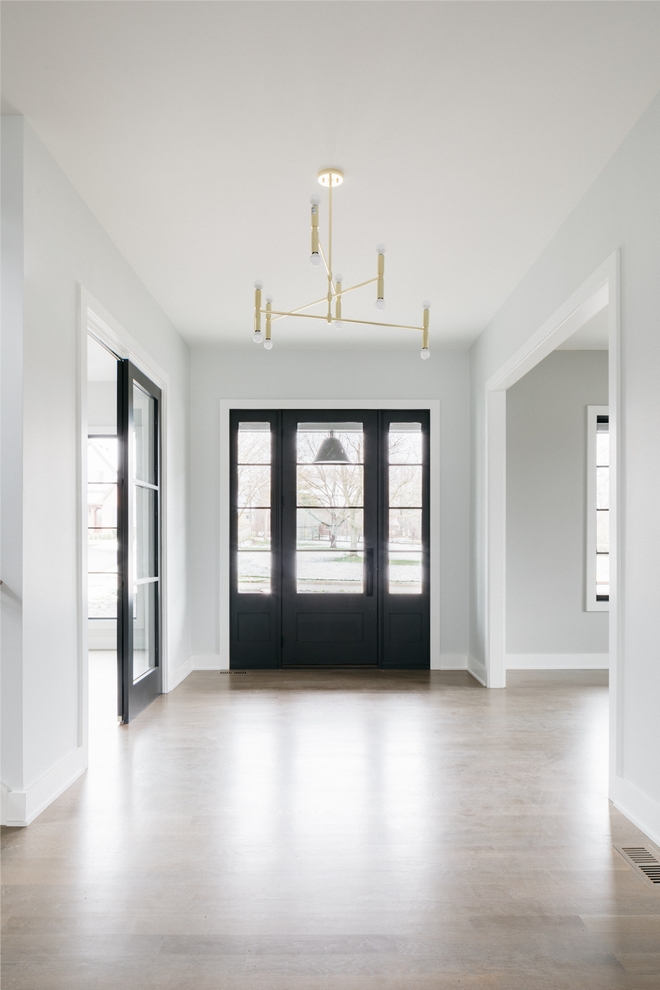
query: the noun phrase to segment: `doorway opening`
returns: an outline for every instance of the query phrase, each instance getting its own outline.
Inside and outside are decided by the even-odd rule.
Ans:
[[[161,390],[129,360],[120,358],[91,334],[87,334],[87,630],[89,669],[89,714],[92,731],[128,722],[147,706],[162,690],[161,638]]]
[[[233,410],[230,417],[231,445],[231,612],[230,663],[232,667],[281,667],[360,666],[429,669],[430,661],[429,574],[429,410],[391,410],[359,409],[265,410]]]

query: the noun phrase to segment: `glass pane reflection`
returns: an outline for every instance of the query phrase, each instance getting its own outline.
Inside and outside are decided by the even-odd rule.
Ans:
[[[270,549],[271,533],[271,516],[270,509],[254,508],[245,508],[238,511],[238,522],[237,533],[239,549],[246,550],[252,549],[257,550],[265,550]]]
[[[357,550],[363,547],[363,510],[350,508],[339,509],[299,508],[297,512],[297,549],[315,549],[319,548]]]
[[[271,460],[271,428],[269,422],[240,422],[238,429],[238,464],[269,464]]]
[[[245,594],[268,594],[271,590],[271,554],[267,552],[238,551],[237,556],[237,587],[238,593]]]
[[[346,593],[363,594],[364,565],[362,553],[327,551],[296,552],[296,563],[297,593],[308,594],[342,594]]]
[[[133,675],[134,681],[156,665],[156,632],[157,610],[157,581],[137,585],[134,589],[133,642]]]
[[[389,513],[389,542],[391,549],[395,550],[407,547],[422,550],[422,509],[391,509]]]
[[[422,507],[422,467],[417,465],[389,466],[389,505],[393,507],[397,506],[404,507]]]
[[[399,552],[389,551],[388,581],[390,594],[422,594],[422,553],[413,551]]]
[[[156,484],[156,459],[154,447],[155,433],[155,399],[149,395],[137,384],[133,382],[133,426],[134,440],[135,478],[152,484]]]
[[[414,423],[391,423],[389,429],[389,464],[396,464],[410,463],[415,464],[421,464],[423,459],[422,448],[423,437],[421,423]]]
[[[363,466],[340,464],[301,465],[297,469],[297,501],[299,506],[342,507],[361,507],[363,503]]]

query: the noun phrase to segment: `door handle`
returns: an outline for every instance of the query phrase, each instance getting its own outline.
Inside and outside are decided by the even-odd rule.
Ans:
[[[374,549],[367,549],[365,553],[366,579],[366,596],[373,596],[374,592]]]

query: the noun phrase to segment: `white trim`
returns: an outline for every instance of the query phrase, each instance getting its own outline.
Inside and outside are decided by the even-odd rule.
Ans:
[[[229,669],[230,639],[230,589],[229,585],[230,555],[229,525],[230,521],[230,488],[229,475],[230,443],[230,409],[422,409],[430,411],[430,643],[431,669],[439,669],[436,665],[440,656],[440,419],[440,399],[262,399],[220,399],[219,527],[218,570],[219,603],[218,622],[218,653],[224,665],[218,669]]]
[[[570,670],[593,669],[609,669],[609,653],[595,654],[506,654],[506,670]]]
[[[78,746],[25,790],[9,790],[2,786],[2,824],[11,827],[24,827],[28,825],[87,770],[87,746]]]
[[[629,781],[616,774],[612,774],[610,781],[610,798],[617,809],[656,844],[660,848],[660,803],[655,801]]]
[[[611,459],[610,536],[611,600],[616,601],[618,556],[616,487],[621,483],[617,463],[617,432],[620,428],[620,403],[619,388],[620,362],[619,333],[619,259],[616,251],[568,298],[485,383],[485,554],[485,669],[487,686],[501,688],[506,685],[506,409],[506,390],[552,352],[596,313],[608,306],[609,344],[609,395]],[[617,614],[621,607],[619,600],[616,609],[610,609],[610,666],[615,670],[618,655]],[[616,673],[613,674],[614,690],[610,681],[610,698],[616,696]]]
[[[467,671],[468,667],[468,658],[467,654],[461,654],[457,655],[451,654],[440,654],[438,666],[431,664],[431,669],[436,669],[444,671],[463,670]]]
[[[485,663],[471,655],[468,655],[468,664],[467,668],[470,675],[476,679],[482,686],[487,687],[487,675]]]
[[[80,683],[81,687],[80,734],[86,746],[88,735],[88,656],[87,599],[87,470],[86,465],[88,424],[87,401],[87,334],[91,335],[121,358],[128,359],[158,385],[161,390],[161,441],[162,445],[161,492],[162,531],[161,596],[161,649],[162,689],[164,693],[171,691],[170,680],[168,640],[167,529],[169,388],[170,376],[135,339],[83,286],[79,284],[79,390],[78,427],[80,440],[79,455],[79,503],[77,507],[79,523],[79,577],[80,585],[78,597],[80,604]]]
[[[587,445],[585,527],[586,532],[585,547],[585,584],[584,593],[585,611],[593,612],[598,611],[609,611],[609,601],[598,601],[596,597],[596,537],[597,533],[596,494],[597,486],[596,453],[597,415],[609,415],[609,405],[589,405],[587,409]]]

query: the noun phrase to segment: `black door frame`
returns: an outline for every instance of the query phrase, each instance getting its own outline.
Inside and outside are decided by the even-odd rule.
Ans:
[[[340,408],[263,409],[229,408],[230,539],[229,544],[230,574],[230,668],[282,668],[282,510],[283,506],[282,469],[283,417],[303,415],[314,422],[326,419],[358,421],[368,413],[377,415],[379,444],[377,454],[379,487],[374,572],[375,591],[378,605],[378,637],[377,666],[381,668],[404,669],[429,669],[431,648],[430,629],[430,533],[431,469],[430,430],[431,412],[429,408],[382,409],[350,408],[350,400]],[[422,519],[423,563],[423,595],[390,595],[385,585],[387,569],[387,498],[388,428],[390,422],[421,422],[423,441],[423,488],[424,494]],[[271,522],[272,571],[270,595],[238,594],[236,563],[237,557],[237,478],[236,461],[238,424],[245,421],[270,422],[272,431]],[[421,617],[419,645],[405,648],[406,662],[401,661],[401,648],[387,649],[388,626],[394,613],[400,629],[412,622],[411,613]],[[252,642],[239,638],[238,606],[246,618],[251,614],[269,615],[268,631],[261,619],[262,633],[256,633]]]
[[[161,442],[162,390],[128,359],[120,359],[118,363],[117,392],[118,486],[118,547],[119,599],[117,641],[118,679],[118,715],[123,723],[129,722],[162,693],[162,457]],[[135,682],[133,678],[133,642],[134,578],[131,558],[131,535],[134,531],[134,500],[131,495],[134,482],[131,470],[133,459],[133,382],[154,398],[154,430],[153,443],[156,486],[154,525],[156,529],[154,544],[156,584],[155,665]]]

